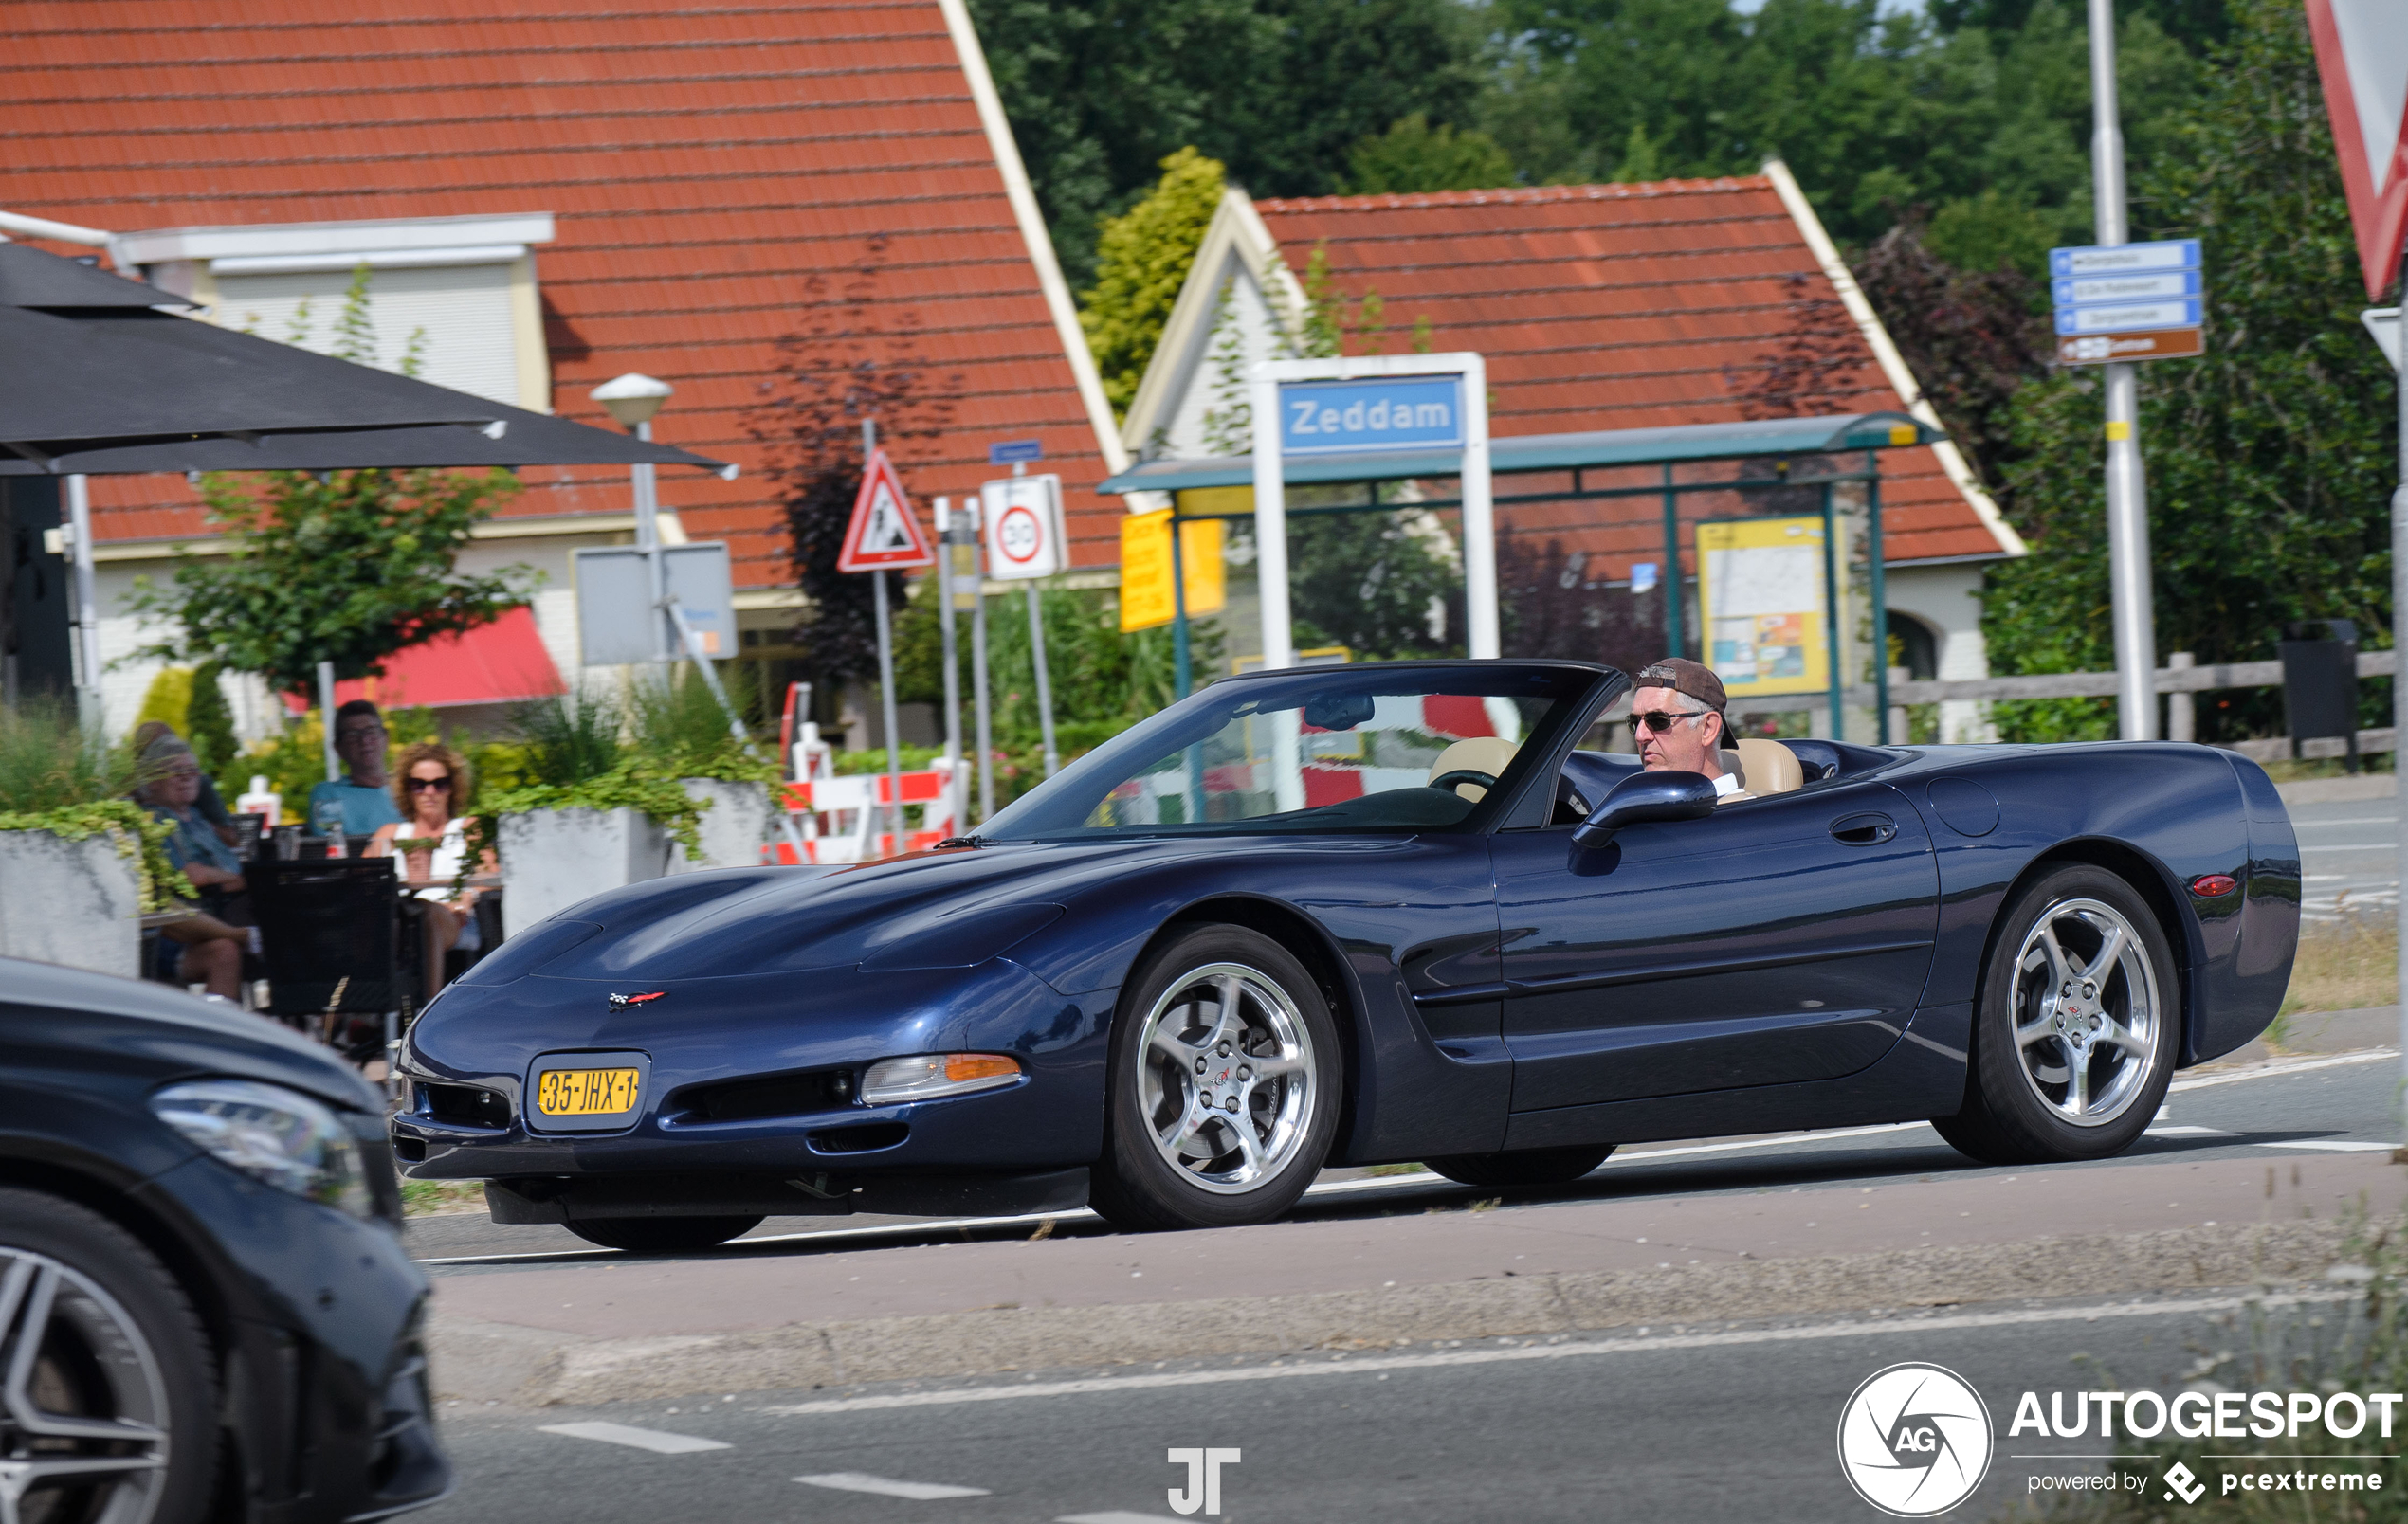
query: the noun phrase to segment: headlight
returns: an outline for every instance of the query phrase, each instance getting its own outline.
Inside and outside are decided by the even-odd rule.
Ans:
[[[149,1101],[155,1116],[223,1163],[277,1188],[367,1219],[374,1210],[358,1146],[335,1112],[318,1100],[283,1087],[250,1080],[214,1080],[175,1084],[156,1092]]]
[[[873,1106],[972,1093],[1014,1083],[1023,1074],[1019,1061],[1011,1056],[989,1054],[943,1054],[885,1060],[869,1067],[862,1084],[861,1101]]]

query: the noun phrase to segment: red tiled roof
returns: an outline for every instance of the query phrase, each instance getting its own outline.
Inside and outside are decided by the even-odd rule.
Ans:
[[[1070,489],[1100,481],[1104,465],[936,0],[805,0],[695,8],[664,1],[256,0],[236,8],[192,0],[19,0],[0,22],[0,209],[123,231],[165,227],[552,211],[558,239],[537,249],[557,411],[610,426],[586,391],[610,376],[639,370],[679,389],[657,426],[661,439],[745,467],[733,484],[665,470],[660,491],[692,537],[730,540],[740,588],[790,583],[775,484],[744,416],[778,375],[778,337],[801,330],[875,263],[879,326],[910,331],[914,362],[956,403],[947,434],[895,450],[915,497],[975,490],[992,439],[1036,437]],[[201,533],[197,497],[176,477],[94,481],[100,535],[121,541]],[[530,470],[513,517],[626,511],[628,483],[617,470]],[[1117,560],[1117,501],[1072,489],[1074,553],[1083,564]]]
[[[1800,412],[1823,414],[1904,408],[1767,177],[1259,201],[1255,205],[1291,268],[1303,277],[1317,247],[1324,252],[1330,293],[1352,304],[1370,290],[1381,297],[1390,350],[1426,318],[1431,349],[1477,351],[1486,356],[1494,431],[1511,435],[1709,424]],[[2000,546],[1927,447],[1883,453],[1884,524],[1890,561],[1998,553]],[[1826,332],[1819,353],[1834,362],[1809,398],[1789,406],[1748,397],[1788,334],[1803,320]],[[1660,529],[1595,536],[1591,550],[1617,563],[1660,556]],[[1507,524],[1526,532],[1596,517],[1543,510],[1544,517]],[[1684,515],[1712,511],[1703,495],[1685,501]]]

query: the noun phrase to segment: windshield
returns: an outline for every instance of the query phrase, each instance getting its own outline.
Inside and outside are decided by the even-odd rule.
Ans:
[[[1490,786],[1515,787],[1524,753],[1545,753],[1598,687],[1620,675],[1587,667],[1462,662],[1307,669],[1216,683],[1115,738],[1001,813],[977,834],[990,841],[1095,836],[1476,828],[1486,822]]]

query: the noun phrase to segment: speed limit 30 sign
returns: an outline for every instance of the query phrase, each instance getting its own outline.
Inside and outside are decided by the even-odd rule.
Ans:
[[[1032,579],[1054,575],[1067,566],[1059,476],[1043,474],[991,481],[982,484],[981,497],[988,554],[988,576],[1000,579]]]

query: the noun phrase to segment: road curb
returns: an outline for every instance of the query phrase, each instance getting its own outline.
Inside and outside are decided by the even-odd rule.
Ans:
[[[437,1318],[429,1332],[438,1397],[534,1407],[1117,1364],[1171,1358],[1390,1347],[1436,1339],[1564,1333],[1680,1320],[1719,1320],[2074,1296],[2108,1296],[2220,1285],[2319,1279],[2355,1230],[2341,1221],[2303,1221],[1719,1264],[1505,1278],[1417,1287],[1081,1308],[1010,1308],[785,1327],[762,1332],[599,1340]]]

